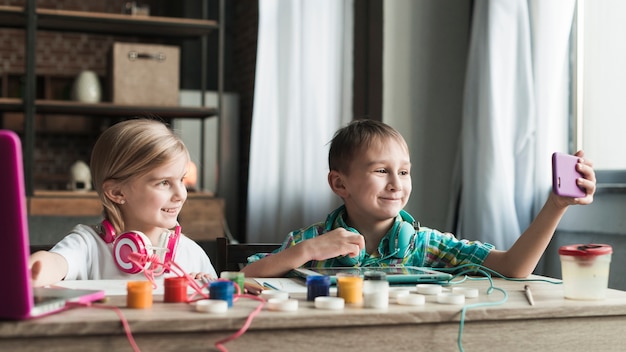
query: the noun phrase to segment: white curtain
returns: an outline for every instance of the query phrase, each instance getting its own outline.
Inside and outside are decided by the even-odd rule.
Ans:
[[[460,157],[460,192],[456,232],[459,237],[475,239],[494,244],[498,248],[507,250],[528,226],[547,197],[550,187],[550,158],[553,151],[567,151],[569,75],[569,39],[575,4],[574,0],[549,1],[505,0],[477,0],[474,6],[466,82]]]
[[[250,147],[250,159],[247,210],[247,242],[281,242],[289,231],[323,220],[340,201],[330,190],[326,180],[328,171],[328,143],[337,129],[351,119],[352,81],[353,0],[259,0],[259,27],[255,90]]]

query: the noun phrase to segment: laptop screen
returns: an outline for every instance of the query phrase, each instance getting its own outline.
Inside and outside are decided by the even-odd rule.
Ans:
[[[79,302],[95,301],[104,297],[104,291],[92,290],[75,290],[64,288],[38,288],[33,291],[28,264],[30,249],[22,156],[21,142],[19,138],[14,132],[7,130],[0,130],[0,163],[2,167],[0,174],[0,221],[3,225],[2,240],[0,247],[0,268],[5,268],[2,277],[2,289],[0,289],[0,319],[25,319],[52,313],[64,309],[68,301]]]
[[[3,225],[2,244],[0,248],[0,267],[10,269],[3,272],[3,288],[0,293],[0,317],[15,318],[25,318],[29,316],[33,302],[33,294],[30,284],[30,278],[28,266],[29,245],[27,217],[21,144],[18,136],[11,131],[0,130],[0,163],[2,167],[0,174],[0,194],[2,198],[0,202],[0,221]]]

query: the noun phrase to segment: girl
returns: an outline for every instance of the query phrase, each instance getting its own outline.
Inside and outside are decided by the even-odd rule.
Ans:
[[[205,276],[216,277],[216,273],[207,255],[199,245],[181,233],[177,218],[188,194],[183,180],[187,171],[190,158],[188,150],[180,138],[162,122],[145,119],[135,119],[118,123],[103,132],[93,148],[90,165],[94,187],[104,207],[102,223],[94,225],[79,225],[49,251],[40,251],[32,254],[29,261],[34,286],[42,286],[52,284],[62,280],[134,279],[141,274],[141,269],[130,260],[128,254],[132,252],[158,255],[160,263],[171,259],[186,272],[197,278]]]

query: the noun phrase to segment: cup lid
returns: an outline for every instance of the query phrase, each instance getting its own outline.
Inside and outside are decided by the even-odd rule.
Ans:
[[[558,252],[560,255],[575,256],[597,256],[604,255],[612,253],[612,246],[605,244],[595,244],[577,244],[561,246]]]
[[[377,280],[382,281],[386,280],[386,274],[383,272],[379,271],[375,271],[371,270],[373,271],[366,271],[364,274],[364,279],[367,280],[373,280],[373,281]]]

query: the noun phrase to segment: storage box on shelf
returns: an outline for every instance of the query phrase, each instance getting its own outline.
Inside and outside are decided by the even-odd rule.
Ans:
[[[136,104],[174,106],[179,105],[179,77],[180,49],[174,46],[115,42],[111,51],[109,73],[112,102],[118,104]]]

